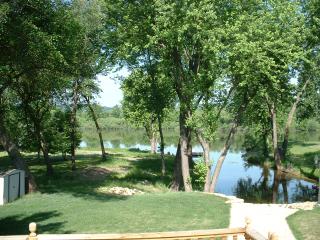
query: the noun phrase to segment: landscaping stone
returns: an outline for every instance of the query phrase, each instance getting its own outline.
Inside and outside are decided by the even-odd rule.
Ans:
[[[113,187],[108,190],[108,193],[119,195],[128,196],[139,194],[143,194],[145,192],[139,191],[141,190],[127,188],[119,187]]]

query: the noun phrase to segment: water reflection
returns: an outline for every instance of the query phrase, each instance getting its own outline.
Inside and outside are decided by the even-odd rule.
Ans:
[[[270,170],[267,166],[262,168],[262,172],[261,176],[257,181],[253,181],[251,177],[239,179],[235,188],[234,193],[237,197],[242,198],[247,202],[258,203],[288,203],[306,201],[317,201],[317,190],[312,188],[312,184],[306,181],[288,177],[284,172]],[[272,179],[270,182],[270,177]]]

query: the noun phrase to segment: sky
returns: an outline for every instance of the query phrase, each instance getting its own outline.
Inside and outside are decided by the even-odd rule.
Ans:
[[[116,78],[119,76],[128,76],[129,72],[125,69],[121,69],[121,70],[111,73],[105,76],[106,75],[97,75],[97,77],[100,87],[102,91],[99,98],[97,98],[97,101],[100,105],[108,107],[112,107],[120,104],[123,97],[123,94],[121,89],[120,88],[120,80]]]

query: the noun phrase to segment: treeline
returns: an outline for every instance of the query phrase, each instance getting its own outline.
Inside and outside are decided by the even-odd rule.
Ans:
[[[305,1],[294,0],[254,1],[223,0],[209,1],[205,0],[173,1],[163,0],[141,1],[106,0],[42,0],[10,0],[0,2],[0,142],[17,168],[25,170],[30,180],[30,190],[35,189],[36,185],[21,154],[20,150],[42,152],[49,176],[54,172],[49,154],[55,152],[70,153],[72,170],[76,168],[75,150],[80,140],[79,120],[85,108],[99,136],[102,158],[106,158],[99,114],[106,114],[93,102],[99,91],[95,75],[108,73],[109,69],[126,67],[131,74],[121,80],[124,97],[119,117],[116,111],[110,113],[115,122],[122,115],[131,124],[145,129],[153,150],[157,147],[155,139],[159,138],[163,175],[167,171],[164,155],[165,138],[163,130],[167,123],[179,124],[179,135],[172,189],[191,191],[190,165],[192,158],[192,136],[196,137],[203,148],[207,172],[204,187],[205,191],[214,191],[218,176],[235,134],[239,128],[249,128],[263,143],[270,139],[272,144],[271,150],[277,169],[281,169],[287,154],[289,135],[294,119],[319,118],[319,33],[319,22],[320,2],[315,0]],[[214,175],[210,175],[211,164],[209,159],[210,143],[217,138],[217,132],[223,123],[228,129]]]
[[[102,130],[106,131],[111,130],[128,130],[135,129],[140,130],[144,128],[138,125],[137,128],[136,124],[132,124],[129,119],[125,118],[121,105],[117,105],[113,107],[105,107],[98,104],[92,104],[95,109],[97,115],[98,121]],[[291,131],[302,132],[316,132],[320,131],[320,122],[316,117],[304,118],[295,117],[294,121],[291,127]],[[91,130],[95,130],[90,113],[87,108],[82,108],[84,109],[79,109],[78,117],[79,125],[82,131]],[[179,109],[173,109],[168,113],[169,115],[164,119],[163,128],[165,130],[172,131],[179,131],[179,124],[177,120],[179,113]],[[227,112],[225,112],[219,119],[218,127],[222,130],[227,129],[232,121],[232,115]]]

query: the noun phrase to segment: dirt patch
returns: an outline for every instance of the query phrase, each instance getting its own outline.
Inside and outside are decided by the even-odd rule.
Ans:
[[[112,171],[108,169],[99,167],[88,167],[84,169],[83,169],[80,174],[81,176],[90,180],[102,180],[106,178],[106,177],[112,173]]]

